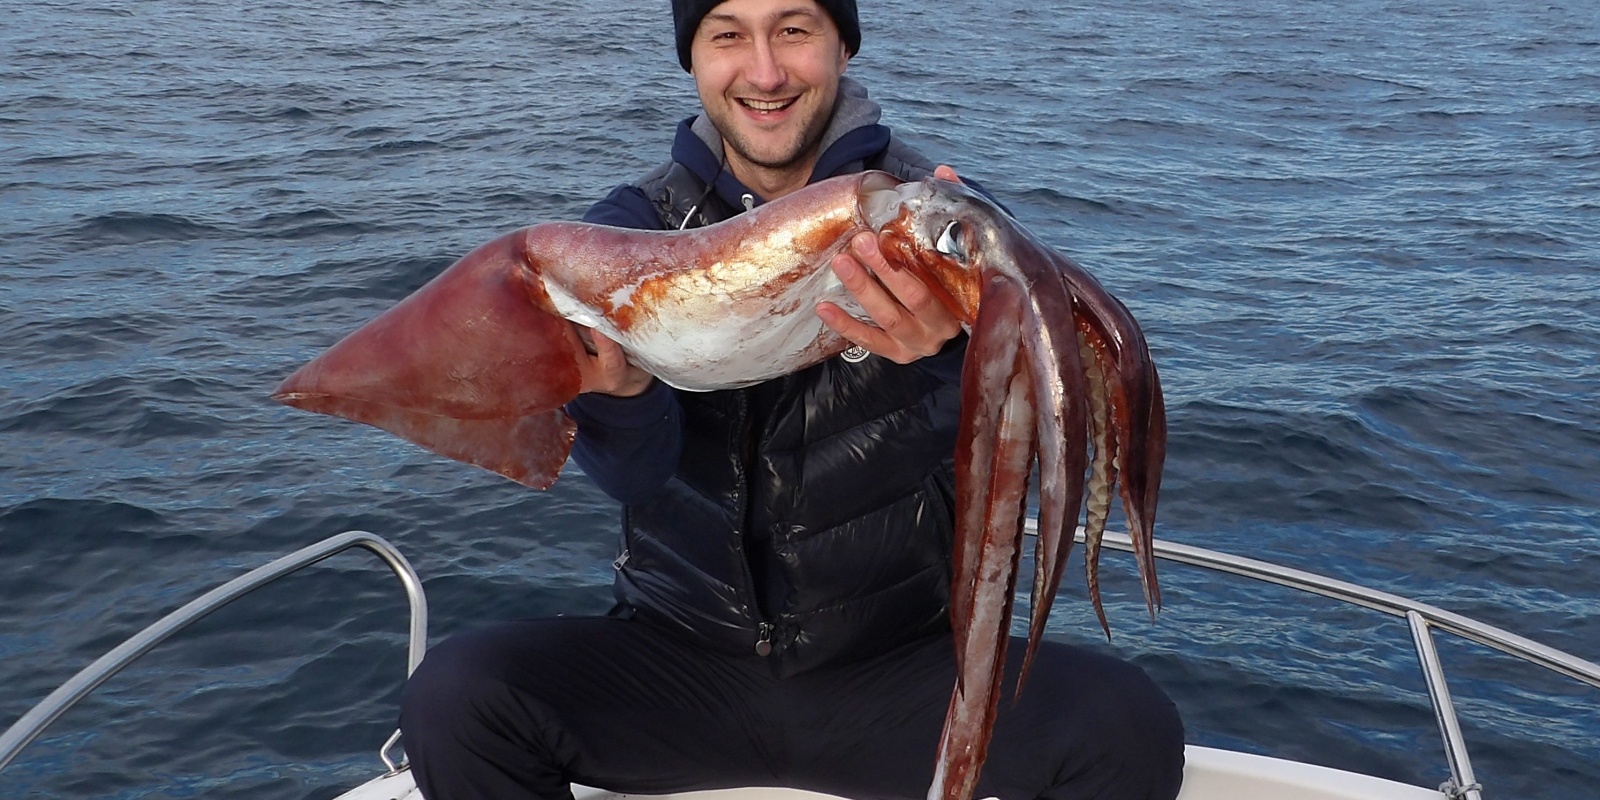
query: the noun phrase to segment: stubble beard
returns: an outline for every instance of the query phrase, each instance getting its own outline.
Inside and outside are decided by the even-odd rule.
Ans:
[[[792,140],[777,148],[758,149],[756,145],[744,136],[738,126],[726,120],[716,126],[722,134],[725,147],[742,160],[758,168],[777,171],[791,170],[818,156],[822,138],[833,115],[833,103],[829,103],[826,109],[812,116]],[[719,122],[713,117],[713,123]]]

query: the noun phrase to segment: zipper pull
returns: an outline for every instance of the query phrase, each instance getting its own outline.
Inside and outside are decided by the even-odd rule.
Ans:
[[[771,637],[773,628],[772,624],[765,622],[761,622],[758,628],[758,640],[755,645],[755,651],[758,656],[765,657],[771,654],[772,650]]]
[[[742,194],[741,200],[744,207],[747,212],[753,210],[754,206],[754,199],[753,195],[749,193]]]
[[[630,554],[629,550],[624,549],[612,563],[614,570],[621,571],[629,560]]]

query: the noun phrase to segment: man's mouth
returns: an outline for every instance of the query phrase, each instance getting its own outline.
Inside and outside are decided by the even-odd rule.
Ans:
[[[796,102],[798,98],[790,98],[778,100],[765,100],[750,98],[739,98],[738,102],[746,108],[761,114],[772,114],[785,110]]]

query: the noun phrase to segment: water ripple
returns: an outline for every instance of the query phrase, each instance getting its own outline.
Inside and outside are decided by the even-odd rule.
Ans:
[[[1600,170],[1600,20],[1584,2],[1131,3],[1044,5],[998,0],[977,13],[907,0],[882,0],[863,10],[864,49],[852,63],[898,134],[989,186],[1026,225],[1091,269],[1142,321],[1162,370],[1172,427],[1159,536],[1275,560],[1408,594],[1600,659],[1600,460]],[[466,2],[227,4],[211,0],[84,4],[44,0],[10,7],[0,33],[0,252],[0,440],[0,720],[8,720],[121,638],[225,578],[344,528],[369,528],[399,543],[427,580],[437,635],[497,618],[605,609],[618,510],[573,469],[548,493],[531,493],[365,428],[281,409],[265,396],[287,371],[493,236],[536,221],[574,218],[612,185],[654,167],[697,98],[673,57],[667,16],[614,0],[579,6]],[[324,797],[371,774],[370,754],[392,727],[404,614],[387,577],[352,559],[322,566],[161,649],[64,721],[6,772],[8,785],[45,796]],[[1359,768],[1430,786],[1442,779],[1435,732],[1402,625],[1173,566],[1162,621],[1147,622],[1132,573],[1106,575],[1117,639],[1105,646],[1077,586],[1066,587],[1051,633],[1135,657],[1178,698],[1194,741]],[[1443,645],[1483,781],[1505,795],[1587,799],[1600,776],[1600,699],[1448,642]]]

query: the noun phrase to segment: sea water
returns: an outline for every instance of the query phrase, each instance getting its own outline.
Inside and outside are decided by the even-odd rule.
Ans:
[[[1600,6],[1585,0],[1533,4],[1456,0],[918,3],[862,2],[863,48],[848,70],[869,87],[897,134],[990,187],[1026,225],[1093,271],[1142,321],[1164,380],[1171,433],[1158,537],[1278,562],[1414,597],[1600,661]],[[434,639],[492,620],[606,608],[619,510],[575,469],[544,494],[432,455],[374,429],[276,406],[266,396],[284,375],[490,237],[535,221],[576,218],[593,200],[665,159],[675,124],[698,108],[691,80],[675,65],[667,3],[386,2],[0,2],[0,727],[11,722],[91,659],[202,591],[277,556],[348,528],[375,531],[405,551],[427,583]],[[392,729],[404,666],[405,604],[393,580],[370,559],[348,554],[267,588],[183,633],[107,683],[0,774],[0,797],[328,797],[378,771],[375,751]],[[1191,742],[1306,760],[1432,786],[1449,776],[1405,626],[1376,614],[1179,566],[1162,566],[1166,610],[1151,624],[1125,556],[1106,564],[1113,639],[1099,634],[1074,566],[1051,622],[1051,636],[1117,652],[1145,666],[1181,704]],[[1592,798],[1600,773],[1600,692],[1444,637],[1444,657],[1480,778],[1497,797]]]

